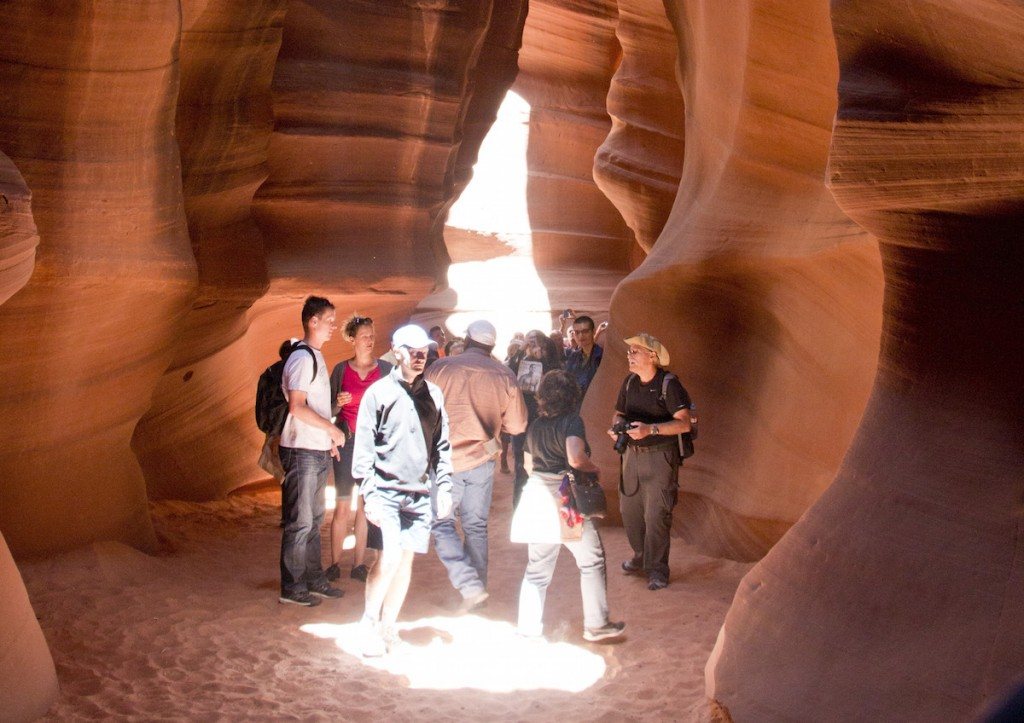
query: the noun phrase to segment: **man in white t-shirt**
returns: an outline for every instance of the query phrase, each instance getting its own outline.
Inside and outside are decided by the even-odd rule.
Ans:
[[[280,561],[281,585],[280,602],[309,606],[319,605],[321,598],[341,598],[343,591],[329,585],[322,568],[320,527],[324,517],[324,494],[332,457],[338,458],[337,447],[344,445],[346,436],[331,421],[331,400],[329,370],[320,349],[329,340],[337,327],[334,307],[326,298],[311,296],[305,301],[302,311],[303,340],[289,355],[282,374],[282,387],[288,402],[288,414],[280,437],[280,457],[286,475],[282,484],[282,516],[284,524]]]

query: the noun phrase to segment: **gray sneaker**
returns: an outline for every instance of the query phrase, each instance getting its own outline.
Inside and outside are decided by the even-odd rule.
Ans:
[[[325,582],[318,585],[309,585],[309,593],[320,598],[337,599],[343,597],[344,591],[339,588],[334,587]]]
[[[279,603],[286,604],[292,604],[309,607],[313,607],[321,604],[321,600],[309,592],[286,593],[282,593],[279,597]]]
[[[616,638],[624,634],[625,622],[609,622],[598,628],[585,628],[583,635],[584,639],[589,642],[596,642]]]

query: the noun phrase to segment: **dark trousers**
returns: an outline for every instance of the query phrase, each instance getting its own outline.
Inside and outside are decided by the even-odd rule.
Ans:
[[[648,576],[668,580],[669,570],[670,533],[673,509],[678,497],[678,471],[680,462],[678,450],[674,444],[642,451],[632,446],[627,447],[623,460],[623,489],[620,495],[620,510],[627,537],[635,557],[643,559],[643,567]]]
[[[286,474],[282,486],[282,515],[284,524],[280,558],[281,594],[294,594],[307,591],[309,585],[317,585],[326,582],[321,561],[321,541],[320,528],[324,518],[325,504],[324,493],[331,461],[330,453],[325,451],[280,447],[280,458]]]
[[[516,507],[528,477],[525,467],[525,457],[526,433],[511,436],[513,452],[514,466],[514,478],[513,507]]]

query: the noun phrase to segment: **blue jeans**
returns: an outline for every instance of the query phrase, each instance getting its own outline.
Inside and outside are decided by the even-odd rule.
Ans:
[[[518,629],[521,634],[529,636],[540,636],[543,631],[543,613],[547,589],[552,579],[560,551],[563,545],[572,553],[580,572],[580,585],[585,628],[599,628],[608,622],[605,555],[601,539],[592,518],[584,521],[582,538],[577,541],[549,544],[532,543],[528,545],[528,564],[520,589],[518,619]]]
[[[493,459],[475,467],[452,475],[452,513],[447,518],[434,520],[432,532],[438,556],[446,568],[451,584],[466,598],[482,592],[487,586],[488,544],[487,529],[492,496],[495,463]],[[464,541],[455,527],[455,516],[460,518]]]
[[[321,561],[321,541],[320,528],[323,521],[325,504],[324,493],[331,461],[330,453],[325,451],[280,447],[280,458],[286,474],[282,486],[282,515],[284,526],[281,545],[280,566],[282,595],[291,595],[308,591],[308,586],[326,583]]]

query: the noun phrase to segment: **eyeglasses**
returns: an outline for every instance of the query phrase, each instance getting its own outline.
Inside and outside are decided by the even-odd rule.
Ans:
[[[426,359],[428,354],[426,351],[420,350],[414,350],[404,346],[411,360],[417,360]]]
[[[631,348],[627,350],[627,356],[632,356],[639,355],[645,353],[654,353],[649,350],[640,348],[636,349]]]

